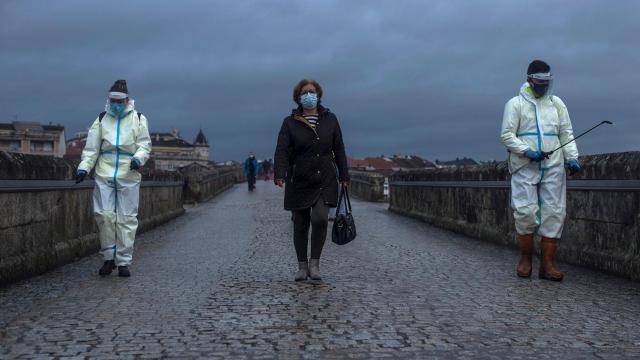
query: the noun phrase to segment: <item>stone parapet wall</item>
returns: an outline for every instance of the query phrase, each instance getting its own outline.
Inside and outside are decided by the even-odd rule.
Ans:
[[[350,170],[349,175],[351,180],[349,188],[351,194],[356,197],[366,201],[379,202],[387,201],[387,198],[384,193],[385,176],[379,173],[362,171]]]
[[[576,176],[568,177],[567,214],[563,235],[559,243],[558,258],[569,263],[590,267],[640,281],[640,152],[620,153],[586,156],[579,158],[585,170]],[[517,247],[517,242],[510,202],[509,174],[505,163],[498,164],[454,169],[433,169],[401,172],[393,174],[390,179],[390,210],[396,212],[421,219],[431,224],[476,238]]]
[[[191,171],[188,167],[180,171],[185,179],[185,203],[194,204],[205,202],[209,200],[218,194],[230,188],[235,184],[243,181],[244,179],[241,168],[228,168],[214,169],[203,171]]]
[[[0,152],[0,286],[20,279],[39,274],[80,257],[95,253],[100,248],[92,205],[93,181],[89,180],[77,185],[72,179],[77,165],[72,161],[52,157]],[[139,232],[151,229],[184,213],[182,188],[183,178],[179,173],[144,169],[140,193]]]

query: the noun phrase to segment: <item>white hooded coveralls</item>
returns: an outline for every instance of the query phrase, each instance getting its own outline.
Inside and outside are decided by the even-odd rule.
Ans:
[[[537,231],[539,235],[550,238],[561,238],[566,212],[566,175],[564,165],[566,161],[579,158],[577,147],[574,142],[555,152],[547,159],[540,162],[534,162],[524,156],[525,150],[551,151],[573,139],[573,131],[567,108],[561,99],[556,96],[546,95],[537,99],[527,82],[521,88],[519,95],[509,100],[505,106],[500,139],[509,151],[509,168],[511,175],[511,201],[517,234],[531,234]]]
[[[117,266],[126,266],[131,263],[135,236],[138,224],[137,217],[141,176],[139,172],[130,169],[131,159],[136,158],[143,166],[150,156],[151,146],[147,120],[144,115],[138,115],[134,108],[134,102],[131,98],[127,106],[119,117],[111,113],[107,102],[106,113],[102,119],[97,118],[89,130],[79,169],[89,172],[95,166],[95,186],[93,196],[94,211],[99,230],[102,254],[105,260],[115,260]]]

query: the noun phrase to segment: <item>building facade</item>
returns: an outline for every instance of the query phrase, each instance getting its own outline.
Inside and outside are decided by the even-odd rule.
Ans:
[[[35,122],[28,122],[16,121],[11,123],[0,123],[0,150],[28,154],[64,157],[66,148],[64,126],[58,125],[45,125]]]
[[[193,144],[190,143],[181,138],[178,130],[174,129],[171,133],[151,133],[152,147],[151,157],[155,160],[155,169],[175,171],[180,168],[190,164],[195,163],[209,167],[209,145],[206,137],[200,129]]]

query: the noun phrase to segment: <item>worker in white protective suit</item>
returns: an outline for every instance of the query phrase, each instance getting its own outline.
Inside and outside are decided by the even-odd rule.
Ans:
[[[573,131],[567,108],[560,98],[551,94],[552,76],[549,65],[542,61],[536,60],[529,65],[527,73],[527,82],[521,87],[519,95],[509,100],[505,107],[501,133],[501,142],[507,147],[509,154],[509,168],[511,175],[511,200],[516,229],[520,246],[520,260],[516,270],[518,276],[527,278],[531,276],[532,268],[533,238],[536,231],[541,237],[541,260],[539,275],[541,279],[561,281],[564,275],[555,268],[553,260],[557,247],[557,241],[561,236],[566,213],[566,166],[573,173],[581,170],[578,160],[578,150],[574,141],[560,150],[548,154],[560,146],[573,140]]]
[[[118,266],[118,276],[129,277],[130,273],[129,267],[131,263],[135,236],[138,224],[137,218],[141,177],[140,170],[150,156],[151,148],[147,119],[134,109],[134,100],[129,98],[126,80],[117,80],[111,88],[105,110],[94,122],[89,130],[86,144],[82,153],[82,159],[76,174],[76,183],[82,182],[95,164],[95,186],[93,196],[94,211],[99,230],[99,234],[104,262],[98,273],[102,276],[109,275]]]

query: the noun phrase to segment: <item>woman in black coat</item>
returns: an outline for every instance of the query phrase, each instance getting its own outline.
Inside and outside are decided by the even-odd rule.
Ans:
[[[322,89],[316,81],[304,79],[297,84],[293,92],[293,99],[298,106],[283,122],[279,133],[274,160],[274,179],[277,186],[285,187],[284,208],[292,211],[294,226],[294,243],[299,265],[299,269],[295,277],[296,281],[306,280],[309,276],[312,280],[321,280],[319,269],[319,261],[327,232],[329,207],[337,207],[338,181],[336,174],[336,166],[340,175],[339,182],[345,187],[349,181],[347,161],[340,127],[336,116],[320,104]],[[311,226],[311,257],[307,262],[308,233]]]

